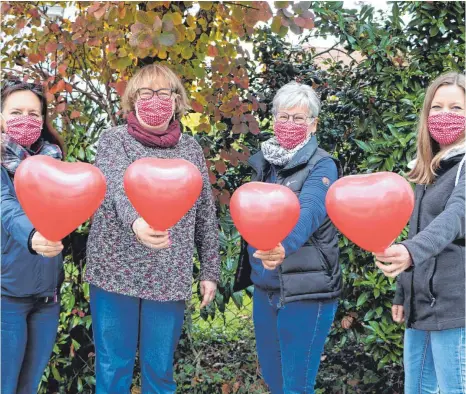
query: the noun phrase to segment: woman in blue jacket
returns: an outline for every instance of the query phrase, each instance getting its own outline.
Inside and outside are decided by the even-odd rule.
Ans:
[[[41,86],[17,81],[7,81],[1,92],[1,129],[2,133],[1,186],[1,246],[2,250],[1,267],[1,394],[28,394],[37,393],[39,383],[52,351],[58,326],[60,305],[58,301],[59,288],[63,280],[62,255],[63,243],[49,241],[36,231],[18,202],[13,184],[15,172],[21,162],[29,156],[40,154],[62,159],[63,143],[56,131],[47,123],[47,103]]]
[[[334,318],[342,288],[337,231],[328,217],[325,206],[325,197],[330,186],[338,177],[338,165],[328,153],[318,147],[316,136],[320,102],[314,90],[309,86],[290,81],[278,91],[273,101],[274,137],[263,143],[260,151],[250,158],[249,163],[253,169],[251,180],[284,185],[292,190],[300,200],[300,220],[287,238],[272,251],[259,251],[243,242],[234,290],[238,291],[254,283],[253,313],[257,351],[263,377],[272,394],[314,393],[314,387],[324,345]]]

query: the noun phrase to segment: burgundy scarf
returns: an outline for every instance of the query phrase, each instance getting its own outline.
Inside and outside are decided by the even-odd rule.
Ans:
[[[176,120],[170,123],[166,131],[154,131],[145,129],[139,122],[134,112],[130,112],[127,117],[128,133],[145,146],[156,148],[167,148],[174,147],[179,141],[181,133],[180,123]]]

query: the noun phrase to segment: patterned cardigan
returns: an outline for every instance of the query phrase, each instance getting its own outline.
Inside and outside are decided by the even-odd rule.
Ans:
[[[87,255],[86,281],[107,291],[157,301],[167,301],[188,300],[191,296],[193,260],[195,246],[201,263],[200,280],[219,281],[220,265],[217,218],[205,159],[200,145],[190,136],[183,134],[178,144],[172,148],[151,148],[143,145],[127,133],[127,126],[123,125],[104,131],[100,139],[96,159],[96,166],[105,174],[107,181],[107,192],[104,202],[94,216],[88,242]],[[132,229],[132,224],[139,216],[126,196],[123,185],[124,174],[129,165],[139,159],[148,157],[165,158],[169,159],[180,158],[190,161],[200,169],[203,180],[203,186],[201,194],[194,206],[170,231],[171,246],[167,249],[159,250],[150,249],[137,241]]]

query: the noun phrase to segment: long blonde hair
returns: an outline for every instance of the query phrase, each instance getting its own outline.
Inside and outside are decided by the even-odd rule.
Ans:
[[[436,171],[439,167],[442,159],[446,155],[452,150],[465,143],[464,135],[458,141],[453,144],[445,151],[441,151],[439,145],[430,135],[427,122],[433,99],[439,87],[443,86],[452,85],[460,87],[465,92],[465,75],[455,72],[450,72],[440,76],[433,81],[427,89],[422,110],[419,118],[417,142],[417,157],[415,166],[408,175],[409,181],[419,184],[432,184],[436,176]]]

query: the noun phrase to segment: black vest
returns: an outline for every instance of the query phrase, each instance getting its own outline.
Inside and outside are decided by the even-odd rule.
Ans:
[[[339,263],[338,235],[335,228],[327,216],[320,227],[298,251],[287,257],[279,269],[280,286],[282,303],[307,299],[318,300],[334,299],[341,294],[342,286],[342,278]],[[289,187],[298,197],[305,182],[315,166],[321,159],[332,156],[318,147],[314,137],[307,145],[300,150],[286,167],[277,172],[276,183]],[[243,239],[239,262],[235,280],[234,291],[238,291],[244,289],[252,284],[250,277],[251,269],[246,243]],[[248,160],[253,170],[251,181],[265,181],[270,170],[270,165],[265,159],[261,150]]]

